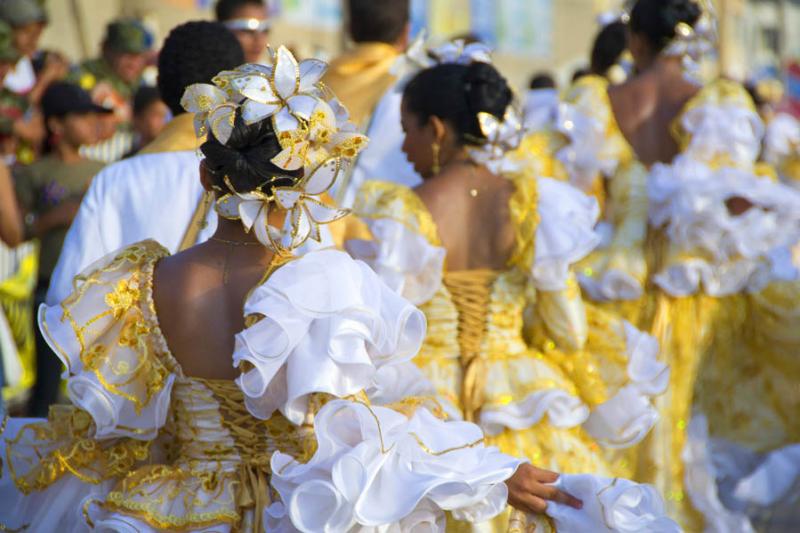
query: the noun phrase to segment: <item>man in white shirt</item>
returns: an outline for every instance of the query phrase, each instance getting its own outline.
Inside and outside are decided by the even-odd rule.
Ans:
[[[183,112],[180,101],[186,87],[194,83],[208,83],[220,71],[234,68],[245,62],[239,40],[220,23],[197,21],[178,26],[169,34],[159,55],[159,91],[175,117],[158,137],[137,156],[108,166],[94,178],[64,243],[61,255],[52,277],[46,301],[49,305],[61,302],[72,290],[74,277],[98,259],[120,248],[145,239],[154,239],[173,252],[206,240],[216,229],[216,216],[199,181],[199,140],[195,137],[192,115]]]

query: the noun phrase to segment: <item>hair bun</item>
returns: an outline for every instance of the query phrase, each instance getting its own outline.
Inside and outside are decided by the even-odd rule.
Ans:
[[[686,23],[693,27],[703,12],[695,0],[673,0],[666,2],[664,14],[665,22],[674,29],[679,23]]]
[[[505,78],[492,65],[482,62],[473,62],[468,67],[464,77],[468,108],[476,115],[481,112],[486,112],[498,117],[502,117],[513,98],[513,94]]]

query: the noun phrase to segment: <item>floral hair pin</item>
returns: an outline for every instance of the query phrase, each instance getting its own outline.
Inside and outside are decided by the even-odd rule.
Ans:
[[[273,66],[249,64],[218,74],[211,84],[195,84],[187,88],[182,100],[183,108],[195,114],[195,127],[198,137],[211,133],[220,143],[227,144],[233,131],[237,111],[248,125],[270,118],[282,150],[270,162],[287,173],[303,169],[304,176],[295,181],[295,185],[274,187],[268,195],[260,189],[244,193],[237,192],[226,177],[227,191],[217,199],[216,210],[225,218],[241,220],[247,232],[253,231],[260,242],[279,253],[289,254],[310,239],[321,241],[320,225],[329,224],[347,215],[349,211],[325,205],[318,197],[331,189],[349,161],[367,146],[368,140],[349,120],[349,114],[343,105],[334,98],[320,81],[328,66],[317,58],[298,62],[287,48],[281,46],[273,55]],[[279,209],[288,211],[286,228],[282,231],[268,224],[270,209]],[[273,186],[282,177],[274,177],[261,187]]]

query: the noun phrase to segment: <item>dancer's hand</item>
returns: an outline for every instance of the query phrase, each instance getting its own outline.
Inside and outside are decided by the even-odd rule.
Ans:
[[[583,505],[581,501],[567,493],[560,490],[550,484],[554,483],[559,477],[557,473],[537,468],[527,463],[521,465],[512,477],[505,482],[509,490],[508,503],[515,508],[526,513],[539,514],[544,513],[548,504],[548,500],[570,506],[576,509],[581,509]]]

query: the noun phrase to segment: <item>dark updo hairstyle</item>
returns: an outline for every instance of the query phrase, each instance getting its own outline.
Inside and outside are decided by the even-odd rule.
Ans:
[[[514,96],[504,77],[492,65],[481,62],[474,62],[469,65],[453,64],[441,64],[422,71],[411,80],[404,92],[405,106],[425,124],[433,115],[449,124],[456,132],[459,144],[478,145],[487,140],[481,131],[477,116],[482,111],[501,119]]]
[[[644,35],[650,43],[655,53],[661,52],[675,37],[675,27],[682,22],[694,27],[702,13],[700,6],[693,0],[638,0],[630,13],[630,28],[633,33]]]
[[[626,26],[624,22],[618,20],[607,25],[597,34],[592,48],[590,68],[593,74],[604,76],[609,69],[616,64],[627,48],[627,43]]]
[[[241,111],[237,110],[232,134],[227,144],[222,144],[211,132],[200,148],[205,157],[205,165],[214,178],[214,185],[227,192],[228,187],[224,180],[226,176],[237,193],[245,193],[259,189],[268,195],[274,187],[293,186],[303,175],[303,170],[287,171],[279,168],[270,161],[282,150],[270,120],[264,120],[247,126],[241,116]]]

